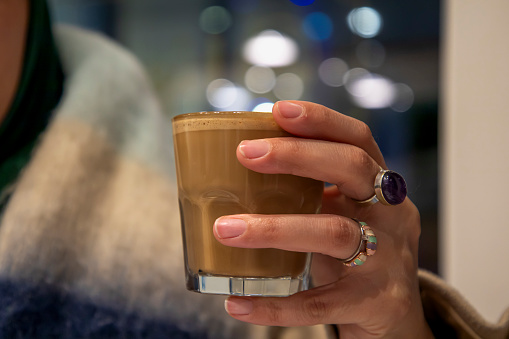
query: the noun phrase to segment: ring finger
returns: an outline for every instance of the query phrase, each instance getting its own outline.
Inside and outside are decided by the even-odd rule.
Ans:
[[[341,259],[350,257],[358,248],[361,238],[360,228],[356,221],[345,217],[334,215],[235,215],[218,218],[214,225],[214,235],[223,245],[246,248],[275,248],[292,251],[319,253]]]

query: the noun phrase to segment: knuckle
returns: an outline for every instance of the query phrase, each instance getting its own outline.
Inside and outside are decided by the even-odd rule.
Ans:
[[[303,306],[302,321],[307,324],[311,324],[322,323],[327,320],[330,316],[331,311],[332,307],[331,303],[325,299],[317,296],[314,296],[304,301]]]
[[[290,174],[295,174],[301,172],[303,167],[302,162],[296,160],[295,154],[302,154],[303,150],[302,143],[294,138],[288,137],[283,138],[276,138],[272,139],[273,150],[270,155],[273,157],[274,163],[279,172],[287,172]]]
[[[411,292],[407,285],[401,282],[393,284],[389,292],[389,296],[388,300],[390,300],[387,306],[390,314],[393,321],[397,322],[401,319],[405,317],[410,311],[412,307],[413,301]]]
[[[407,223],[408,232],[410,239],[411,243],[413,246],[417,246],[421,233],[421,228],[420,215],[419,211],[416,206],[412,203],[410,208],[409,214],[409,220]]]
[[[368,186],[362,186],[358,185],[351,188],[355,197],[359,199],[364,198],[373,191],[372,185],[379,170],[379,167],[375,161],[371,157],[367,152],[360,148],[353,148],[349,155],[349,159],[352,167],[352,173],[358,178],[364,178],[362,182],[369,183],[369,189]]]
[[[267,319],[268,323],[274,324],[278,324],[282,323],[283,319],[282,309],[279,305],[275,303],[269,302],[266,308],[264,313]]]
[[[314,113],[313,115],[317,122],[321,122],[324,126],[329,126],[337,120],[337,112],[336,112],[325,106],[318,104],[316,104],[313,108]]]
[[[282,227],[282,222],[278,218],[268,217],[261,217],[257,219],[257,227],[262,232],[258,233],[263,236],[263,242],[271,244],[276,243],[283,236],[281,231]]]
[[[301,146],[301,144],[296,140],[292,138],[287,138],[286,142],[285,143],[285,150],[287,153],[288,154],[293,154],[291,155],[298,154],[302,151]]]
[[[289,152],[297,152],[300,150],[299,143],[296,142],[293,138],[289,137],[281,137],[279,138],[272,138],[271,141],[273,146],[273,150],[277,151],[279,153],[280,151]]]
[[[371,175],[373,172],[374,161],[371,157],[367,152],[360,148],[353,148],[350,154],[350,159],[351,161],[359,171],[367,171],[367,173]]]
[[[370,128],[365,122],[359,121],[358,130],[358,135],[362,142],[369,143],[373,141],[374,140],[371,129]]]
[[[384,323],[386,328],[392,328],[399,325],[405,319],[415,306],[413,303],[417,299],[412,297],[411,289],[407,285],[407,283],[400,281],[395,281],[388,284],[384,291],[380,301],[383,304],[384,312],[380,313],[379,308],[375,307],[365,310],[367,311],[366,316],[371,317],[376,316],[381,317],[380,320]]]
[[[345,221],[338,217],[330,219],[328,226],[327,224],[328,234],[327,238],[328,242],[327,247],[330,248],[330,252],[334,253],[355,241],[355,235],[351,227],[348,227]]]

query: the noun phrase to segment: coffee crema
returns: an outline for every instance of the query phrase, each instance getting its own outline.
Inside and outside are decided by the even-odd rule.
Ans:
[[[249,119],[241,118],[247,113],[242,111],[220,112],[206,112],[200,112],[183,114],[174,118],[173,133],[176,134],[186,132],[205,130],[229,129],[274,130],[281,131],[282,135],[289,136],[274,120],[271,113],[267,112],[249,112]]]

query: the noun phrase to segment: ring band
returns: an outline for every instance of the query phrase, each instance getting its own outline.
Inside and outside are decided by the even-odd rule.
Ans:
[[[361,234],[361,238],[357,249],[352,256],[346,259],[341,259],[344,265],[349,267],[353,267],[362,265],[366,261],[368,256],[374,255],[377,249],[377,240],[376,236],[371,228],[364,222],[353,219],[359,226]]]
[[[365,200],[355,200],[357,203],[368,206],[372,205],[380,201],[383,205],[397,205],[402,203],[405,199],[407,195],[407,186],[403,177],[398,173],[393,171],[380,168],[380,170],[375,177],[374,188],[375,194],[371,197]]]
[[[375,193],[373,196],[365,200],[361,200],[363,201],[353,199],[356,203],[361,204],[366,206],[370,206],[380,201]]]

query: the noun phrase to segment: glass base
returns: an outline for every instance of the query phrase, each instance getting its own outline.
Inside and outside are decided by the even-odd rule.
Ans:
[[[215,276],[204,274],[198,274],[194,276],[188,276],[187,285],[188,289],[194,291],[207,294],[219,294],[226,295],[249,296],[284,297],[289,296],[300,291],[307,290],[309,283],[308,278],[298,277],[257,278],[230,277],[226,276]]]

